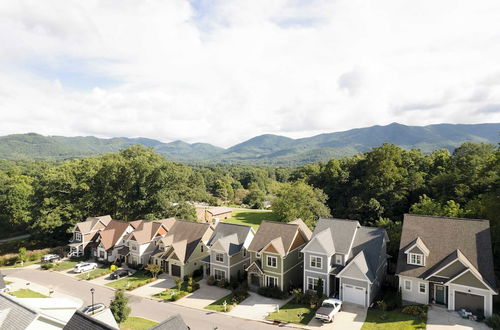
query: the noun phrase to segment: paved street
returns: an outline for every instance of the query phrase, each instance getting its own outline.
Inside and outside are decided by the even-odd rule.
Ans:
[[[193,330],[206,330],[243,329],[247,330],[252,329],[276,329],[276,327],[265,323],[228,316],[213,312],[199,310],[170,303],[160,302],[150,299],[128,294],[130,305],[132,309],[132,315],[143,317],[157,321],[161,321],[178,312]],[[53,288],[57,292],[82,299],[86,305],[91,303],[91,298],[90,289],[94,287],[95,291],[94,297],[96,302],[104,302],[107,306],[115,293],[112,289],[96,285],[61,274],[54,272],[31,269],[6,269],[1,271],[6,275],[18,277],[31,282]]]

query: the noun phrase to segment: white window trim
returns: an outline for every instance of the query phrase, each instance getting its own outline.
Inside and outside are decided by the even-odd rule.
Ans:
[[[421,294],[427,294],[427,284],[423,282],[419,282],[418,292]],[[421,291],[420,288],[421,290],[421,285],[425,286],[424,287],[424,292]]]
[[[79,232],[75,232],[75,241],[79,241],[82,242],[83,240],[83,235]]]
[[[266,259],[266,263],[267,267],[274,268],[278,268],[278,258],[274,256],[267,256]],[[271,259],[275,259],[276,263],[275,261],[276,266],[273,266],[269,264],[269,260]]]
[[[413,253],[408,253],[408,258],[407,263],[411,265],[424,266],[425,266],[424,256],[423,254]],[[415,260],[418,258],[416,257],[420,257],[421,263],[416,262],[412,262],[412,257],[415,256]]]
[[[335,254],[335,264],[338,265],[343,265],[343,259],[342,255],[337,254],[336,256]]]
[[[412,291],[412,281],[407,279],[404,279],[403,282],[403,289],[406,291]],[[409,289],[406,288],[406,283],[407,283],[411,284],[409,285]]]
[[[307,282],[306,284],[307,290],[312,290],[317,291],[318,281],[319,283],[319,278],[313,277],[308,276],[307,278]],[[312,281],[312,285],[313,289],[310,289],[309,287],[309,283],[311,279]],[[313,283],[316,281],[316,284]]]
[[[223,263],[224,261],[224,255],[225,254],[216,252],[215,255],[215,260],[216,262],[220,262]],[[222,260],[217,259],[219,258],[217,257],[222,256]]]
[[[322,258],[317,256],[310,256],[310,260],[309,265],[311,268],[320,269],[322,269]],[[320,265],[321,265],[320,267],[316,266],[313,266],[312,263],[313,259],[320,260]],[[317,261],[315,264],[317,265]]]
[[[273,287],[278,287],[279,289],[279,286],[278,277],[277,277],[266,275],[265,278],[265,283],[266,287],[269,287],[269,278],[273,278],[275,283],[275,286]]]
[[[215,269],[214,270],[214,277],[216,280],[225,279],[226,279],[226,272],[225,270]],[[223,274],[223,276],[219,279],[217,279],[216,272],[219,272]]]

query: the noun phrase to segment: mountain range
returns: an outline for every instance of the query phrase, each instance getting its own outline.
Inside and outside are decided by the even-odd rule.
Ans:
[[[451,151],[464,142],[470,141],[495,144],[499,142],[500,123],[474,124],[440,124],[424,126],[408,126],[396,123],[387,125],[353,129],[341,132],[327,133],[305,138],[295,139],[283,136],[268,134],[255,137],[226,149],[205,143],[195,143],[191,144],[181,141],[166,143],[153,139],[120,137],[104,139],[91,136],[81,137],[46,136],[34,133],[8,135],[0,137],[0,159],[27,160],[60,160],[91,156],[118,151],[131,145],[137,144],[150,147],[156,152],[172,160],[185,163],[226,162],[283,165],[295,165],[349,156],[369,150],[386,142],[392,143],[407,149],[417,148],[425,152],[445,148]]]

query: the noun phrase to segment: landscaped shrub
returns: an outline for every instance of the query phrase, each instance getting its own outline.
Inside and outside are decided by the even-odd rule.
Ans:
[[[221,288],[225,288],[227,286],[226,279],[222,278],[222,279],[218,281],[217,285]]]
[[[182,296],[179,294],[174,294],[170,299],[170,301],[175,301],[179,300]]]
[[[287,297],[287,294],[279,289],[278,287],[268,288],[264,287],[260,287],[257,292],[260,295],[267,297],[279,299],[283,299]]]
[[[207,281],[207,285],[208,285],[212,286],[216,284],[216,282],[214,276],[208,276]]]
[[[188,275],[184,275],[183,277],[183,281],[186,282],[187,282],[189,278]]]
[[[131,282],[127,288],[125,289],[128,291],[134,290],[134,289],[152,282],[156,280],[153,278],[149,278],[141,281],[135,282]]]
[[[193,271],[193,278],[198,279],[203,277],[203,267],[200,268]]]
[[[182,284],[182,279],[177,277],[176,279],[175,277],[175,283],[178,291],[179,289],[180,291]]]
[[[427,309],[425,306],[417,305],[412,305],[404,307],[401,311],[401,313],[407,314],[415,316],[418,316],[422,318],[426,318],[427,316]]]
[[[492,316],[488,317],[484,320],[484,323],[488,326],[494,329],[500,329],[500,315],[498,314],[493,314]]]
[[[239,286],[239,287],[233,290],[232,292],[233,296],[232,301],[233,304],[238,304],[242,301],[246,299],[249,295],[247,288],[242,286]]]
[[[232,291],[233,290],[234,290],[239,287],[240,283],[238,281],[235,277],[231,277],[229,284],[229,285]]]
[[[381,300],[376,302],[377,309],[378,309],[384,312],[387,310],[387,303],[385,301]]]
[[[192,292],[193,292],[199,289],[200,288],[200,284],[198,282],[194,282],[192,286]]]
[[[45,263],[47,264],[42,264],[41,267],[43,270],[47,270],[51,269],[55,267],[55,264],[51,263]]]

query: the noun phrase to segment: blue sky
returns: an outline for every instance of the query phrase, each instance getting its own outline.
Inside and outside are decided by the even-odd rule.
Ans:
[[[493,0],[478,1],[382,0],[375,2],[356,0],[236,0],[107,1],[5,0],[0,2],[0,44],[8,46],[0,48],[0,135],[35,131],[47,135],[80,135],[146,137],[167,141],[180,139],[189,142],[207,142],[222,146],[229,146],[259,134],[273,133],[297,138],[322,133],[396,122],[412,125],[423,125],[446,122],[453,123],[500,122],[500,2]]]

